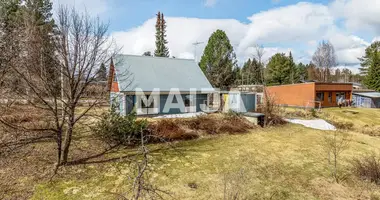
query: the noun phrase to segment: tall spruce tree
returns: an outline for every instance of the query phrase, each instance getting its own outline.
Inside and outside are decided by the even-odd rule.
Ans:
[[[289,54],[288,63],[287,63],[289,70],[289,83],[295,83],[299,81],[299,77],[297,69],[293,59],[292,53],[290,50]]]
[[[271,85],[276,85],[289,84],[291,79],[290,76],[290,68],[291,68],[290,64],[289,57],[287,56],[283,53],[278,53],[273,56],[270,59],[267,65],[267,75],[268,83]]]
[[[244,63],[240,73],[241,73],[241,76],[239,76],[240,80],[239,82],[242,84],[261,84],[262,82],[262,64],[258,62],[255,58],[251,59],[253,60],[249,59]]]
[[[232,72],[236,67],[236,56],[234,52],[233,47],[230,42],[226,34],[223,30],[216,30],[210,37],[206,46],[203,54],[199,64],[200,67],[214,87],[226,89],[233,83],[235,82],[235,77]]]
[[[378,50],[376,48],[373,52],[373,53],[369,68],[368,69],[367,75],[365,78],[364,82],[366,86],[370,89],[377,90],[375,91],[380,91],[380,52],[376,51]]]
[[[59,90],[60,86],[60,70],[57,66],[58,61],[56,60],[56,56],[54,55],[55,49],[54,41],[55,33],[54,31],[55,27],[55,23],[52,17],[52,2],[49,0],[25,0],[22,7],[22,11],[23,19],[25,27],[25,34],[26,38],[23,45],[28,52],[24,60],[30,64],[29,68],[33,68],[40,71],[41,75],[46,77],[46,81],[50,82],[50,83],[56,92],[58,96],[60,94]]]
[[[96,81],[107,81],[107,69],[104,63],[102,63],[97,72],[96,79]]]
[[[0,1],[0,69],[3,71],[10,63],[13,58],[18,55],[19,45],[20,40],[21,42],[20,35],[21,26],[20,19],[20,0],[10,0],[8,1]]]
[[[10,0],[6,1],[0,1],[0,81],[1,87],[4,87],[14,91],[20,91],[25,89],[22,87],[20,79],[13,77],[15,72],[10,69],[13,66],[19,65],[19,61],[21,56],[22,49],[21,44],[23,40],[23,36],[22,31],[23,29],[21,17],[21,4],[20,0]]]
[[[308,80],[308,73],[306,65],[304,65],[304,64],[300,62],[297,66],[297,69],[298,81],[303,81]]]
[[[360,74],[365,76],[366,75],[367,75],[369,67],[370,67],[372,62],[373,62],[373,59],[377,59],[374,57],[376,57],[375,50],[378,54],[380,51],[380,41],[376,41],[371,44],[371,45],[367,47],[365,51],[365,55],[359,59],[361,66],[359,69],[360,70]]]
[[[157,57],[170,57],[169,50],[167,46],[168,41],[166,39],[166,22],[164,18],[164,14],[160,12],[159,11],[157,15],[156,28],[156,35],[155,33],[156,40],[155,45],[156,43],[156,48],[154,54]]]

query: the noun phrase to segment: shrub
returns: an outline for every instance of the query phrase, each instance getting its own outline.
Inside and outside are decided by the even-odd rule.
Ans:
[[[260,112],[264,114],[265,115],[264,120],[265,126],[278,125],[282,125],[288,123],[282,118],[282,114],[283,110],[280,107],[280,106],[275,103],[275,99],[273,97],[266,93],[264,93],[265,95],[264,101],[261,107],[259,109],[258,107],[258,112]]]
[[[380,136],[380,127],[368,126],[364,126],[362,130],[361,131],[362,133],[372,136]]]
[[[329,120],[331,124],[333,124],[337,129],[341,129],[348,130],[353,128],[354,124],[351,122],[339,121]]]
[[[139,141],[140,136],[141,132],[146,130],[148,124],[146,120],[137,120],[136,114],[132,113],[126,116],[121,116],[117,113],[112,108],[111,111],[105,114],[101,119],[95,126],[94,131],[98,136],[107,141],[112,143],[128,145],[133,144]]]
[[[362,157],[364,158],[358,159],[354,159],[353,164],[353,169],[356,175],[360,177],[361,178],[365,179],[380,185],[380,158],[374,154],[371,154],[373,155]]]
[[[185,122],[191,130],[202,130],[206,132],[208,134],[215,134],[219,133],[220,125],[220,120],[218,120],[218,119],[208,115],[202,115],[191,119],[186,122]]]
[[[180,126],[180,120],[167,119],[164,119],[160,120],[155,123],[149,125],[149,130],[151,134],[151,138],[153,141],[168,140],[182,140],[193,139],[198,137],[198,135],[196,132],[187,130]]]
[[[314,109],[316,108],[312,108],[310,111],[312,116],[314,117],[318,117],[317,114],[316,110]]]
[[[254,128],[254,126],[243,117],[242,116],[241,114],[236,112],[231,111],[225,114],[224,113],[224,117],[219,129],[221,131],[219,132],[224,132],[232,134],[237,133],[242,133],[246,132],[250,129]]]
[[[323,144],[323,148],[324,148],[328,155],[328,164],[331,171],[331,175],[334,180],[338,183],[346,178],[346,175],[341,172],[340,167],[340,159],[342,152],[349,148],[349,144],[351,140],[348,134],[347,133],[335,131],[333,134],[329,135],[325,135],[325,139]]]
[[[236,112],[232,110],[227,111],[229,112],[223,114],[225,119],[230,120],[232,120],[237,119],[242,117],[241,113]]]
[[[231,111],[231,112],[226,113],[221,117],[206,115],[199,116],[195,118],[189,120],[188,119],[186,123],[189,128],[195,130],[201,130],[207,133],[207,134],[211,134],[230,133],[228,134],[242,133],[246,132],[250,129],[254,128],[254,126],[250,123],[238,113],[235,113]]]

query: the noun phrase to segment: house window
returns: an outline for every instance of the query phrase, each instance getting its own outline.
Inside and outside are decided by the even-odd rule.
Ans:
[[[191,96],[190,95],[186,95],[185,98],[184,102],[185,106],[186,107],[190,107],[191,105],[190,106],[191,102]]]
[[[345,100],[345,92],[337,92],[336,95],[336,100],[337,102]]]
[[[316,101],[323,101],[324,99],[324,93],[322,92],[317,92],[316,95]]]
[[[328,102],[331,103],[332,103],[332,92],[329,92],[328,97]]]
[[[153,101],[149,104],[151,105],[146,105],[144,101],[143,100],[142,98],[141,100],[141,108],[154,108],[155,101],[153,98]],[[148,100],[149,99],[149,95],[146,95],[146,99]],[[147,103],[149,103],[148,101]]]

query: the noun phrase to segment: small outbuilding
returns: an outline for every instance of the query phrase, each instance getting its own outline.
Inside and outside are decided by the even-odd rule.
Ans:
[[[253,112],[256,110],[256,93],[250,92],[230,91],[222,92],[224,91],[220,92],[221,96],[221,102],[222,100],[223,109],[222,107],[223,112],[233,111],[238,113]]]
[[[371,108],[380,108],[380,92],[354,92],[353,95],[353,101],[354,105],[358,107]]]
[[[110,102],[121,115],[125,115],[135,110],[138,115],[176,114],[181,113],[192,113],[202,111],[208,107],[208,103],[209,95],[215,91],[197,64],[194,60],[131,55],[117,55],[111,63],[108,86],[110,89]]]

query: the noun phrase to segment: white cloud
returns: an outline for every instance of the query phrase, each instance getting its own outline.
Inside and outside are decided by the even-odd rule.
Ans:
[[[376,36],[378,37],[373,38],[372,42],[379,41],[380,41],[380,36]]]
[[[319,4],[303,3],[299,3],[294,5],[279,8],[256,14],[248,18],[251,22],[249,26],[249,29],[245,37],[240,44],[240,48],[244,50],[246,48],[258,42],[263,43],[268,43],[266,42],[274,43],[290,41],[294,42],[314,39],[320,37],[321,32],[325,31],[328,27],[333,25],[332,18],[328,11],[327,7]]]
[[[330,6],[332,13],[338,18],[344,18],[346,27],[352,30],[358,30],[369,29],[375,31],[376,33],[380,33],[380,16],[379,18],[380,10],[380,0],[335,0]]]
[[[205,0],[205,4],[203,4],[207,7],[213,7],[217,2],[217,0]]]
[[[240,40],[244,35],[247,27],[243,24],[236,20],[216,20],[208,19],[186,18],[177,18],[167,17],[167,40],[169,41],[168,46],[170,50],[170,54],[175,57],[194,58],[194,47],[192,44],[197,41],[203,43],[197,46],[197,56],[199,58],[208,41],[208,39],[212,32],[218,29],[225,30],[228,36],[230,36],[231,44],[238,44]],[[155,36],[154,38],[155,30],[155,19],[153,18],[147,21],[142,25],[131,30],[120,32],[114,32],[112,35],[119,45],[123,45],[123,53],[132,54],[141,54],[145,51],[154,51],[155,45]]]
[[[289,52],[291,49],[296,62],[309,62],[312,55],[317,45],[320,40],[330,40],[335,47],[339,63],[353,64],[358,63],[357,58],[362,56],[365,48],[369,43],[361,38],[351,34],[347,34],[346,31],[339,29],[334,23],[334,16],[328,7],[320,4],[303,3],[278,8],[255,14],[248,18],[251,22],[247,24],[233,19],[207,19],[172,17],[167,17],[167,38],[171,56],[194,59],[194,47],[192,44],[197,41],[203,43],[197,46],[197,51],[196,56],[199,60],[205,46],[211,33],[218,29],[225,30],[230,40],[236,51],[240,64],[253,55],[253,46],[256,44],[262,44],[272,46],[265,48],[264,60],[268,60],[273,54],[280,52]],[[111,33],[119,46],[123,46],[123,53],[140,55],[146,51],[154,51],[155,45],[155,19],[153,18],[146,21],[140,26],[129,30]],[[307,49],[301,50],[302,47]]]

